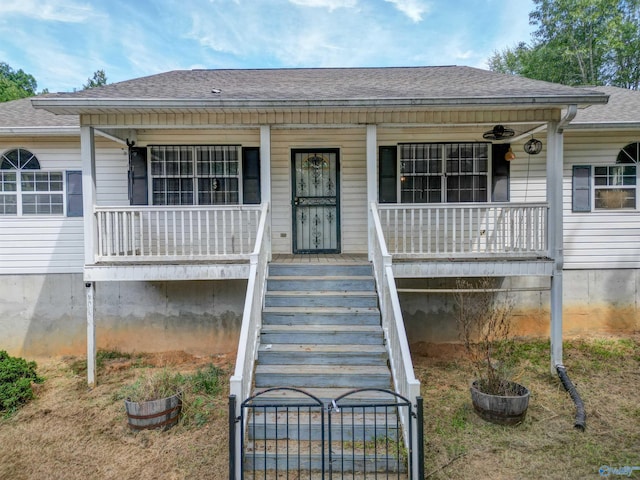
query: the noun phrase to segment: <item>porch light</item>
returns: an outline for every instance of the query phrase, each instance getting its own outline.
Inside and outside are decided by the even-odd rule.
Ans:
[[[516,156],[511,147],[508,148],[510,149],[506,152],[504,157],[506,161],[511,161],[516,159]]]

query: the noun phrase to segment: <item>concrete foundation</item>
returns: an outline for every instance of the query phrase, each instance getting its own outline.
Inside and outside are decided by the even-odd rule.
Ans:
[[[96,340],[98,349],[118,349],[122,351],[155,351],[182,350],[195,354],[232,353],[237,347],[246,287],[245,280],[225,280],[221,281],[148,282],[101,282],[96,284]],[[57,275],[16,275],[0,276],[0,348],[13,355],[36,357],[86,354],[86,309],[85,288],[81,274],[61,274]]]
[[[119,349],[123,351],[155,351],[182,350],[195,354],[232,353],[237,347],[247,281],[239,280],[215,281],[153,282],[99,282],[96,286],[96,328],[98,349]],[[81,274],[61,274],[57,275],[0,275],[0,348],[15,356],[34,357],[86,354],[86,308],[85,289]],[[640,270],[620,269],[616,270],[568,270],[564,272],[563,335],[567,337],[587,334],[636,332],[640,330]],[[458,342],[455,321],[455,302],[451,293],[400,293],[400,299],[410,344]],[[549,279],[544,277],[514,277],[498,279],[498,286],[517,289],[542,289],[537,291],[515,292],[514,335],[529,337],[549,337]],[[398,289],[455,288],[455,279],[398,279]]]
[[[630,333],[640,331],[640,270],[628,269],[610,270],[564,270],[563,275],[563,337],[592,334]],[[445,343],[458,341],[458,333],[456,328],[454,295],[450,293],[400,293],[400,301],[410,344],[424,343]],[[510,294],[515,299],[513,335],[524,337],[549,337],[550,317],[549,277],[511,277],[497,279],[496,287],[518,289],[540,289],[536,291],[514,291]],[[456,288],[455,279],[397,279],[398,289],[417,289]]]

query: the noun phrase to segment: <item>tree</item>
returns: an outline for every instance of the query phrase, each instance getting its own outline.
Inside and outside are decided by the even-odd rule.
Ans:
[[[530,23],[536,27],[530,44],[522,42],[515,47],[494,53],[488,60],[490,70],[571,85],[603,85],[608,84],[630,88],[638,88],[640,81],[640,0],[534,0],[535,10],[529,14]]]
[[[35,79],[32,75],[26,73],[21,69],[16,71],[6,63],[0,61],[0,102],[5,102],[11,100],[29,97],[36,95],[37,83]]]
[[[107,84],[107,78],[104,70],[101,69],[94,72],[92,78],[88,78],[87,83],[83,85],[83,90],[85,90],[105,85]]]

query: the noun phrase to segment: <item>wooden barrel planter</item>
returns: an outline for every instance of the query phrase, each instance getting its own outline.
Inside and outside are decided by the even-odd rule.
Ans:
[[[178,421],[182,405],[182,394],[178,393],[169,397],[155,400],[139,402],[133,402],[127,399],[125,403],[129,427],[135,430],[156,429],[160,428],[168,429],[175,425]]]
[[[478,381],[473,381],[470,387],[473,407],[477,414],[483,419],[493,423],[504,425],[515,425],[524,421],[529,402],[530,393],[527,388],[514,382],[508,382],[508,389],[513,394],[504,396],[487,394],[478,389]]]

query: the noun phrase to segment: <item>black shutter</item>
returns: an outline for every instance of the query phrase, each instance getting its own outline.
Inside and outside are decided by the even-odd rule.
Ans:
[[[258,147],[247,147],[242,149],[242,160],[243,204],[260,204],[261,200],[260,179],[260,152]]]
[[[510,199],[510,187],[509,183],[510,173],[510,162],[505,159],[505,155],[511,146],[508,144],[492,144],[492,202],[508,202]]]
[[[577,166],[573,166],[572,189],[572,212],[591,212],[591,166]]]
[[[148,197],[147,188],[148,184],[147,171],[147,149],[144,147],[131,147],[129,150],[129,195],[130,205],[148,205]]]
[[[379,203],[397,203],[397,146],[381,146],[379,149],[378,184],[379,190]]]
[[[66,171],[66,193],[67,215],[69,217],[82,217],[83,215],[82,178],[82,171]]]

